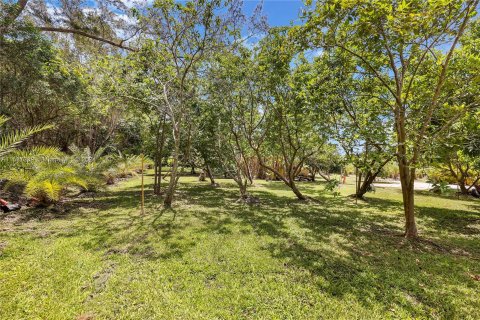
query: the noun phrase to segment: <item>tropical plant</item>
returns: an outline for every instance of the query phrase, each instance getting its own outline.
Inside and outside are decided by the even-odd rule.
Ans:
[[[2,127],[10,119],[0,114],[0,159],[4,158],[10,153],[20,146],[20,144],[28,138],[36,133],[49,129],[53,127],[52,125],[46,125],[36,126],[28,128],[21,130],[13,130],[7,131]]]
[[[138,155],[131,155],[123,153],[120,151],[118,151],[118,155],[113,159],[117,162],[117,166],[111,170],[115,170],[115,175],[121,178],[125,178],[130,176],[134,176],[141,172],[142,168],[142,157]],[[152,162],[149,158],[144,158],[144,168]]]
[[[87,183],[87,187],[82,191],[96,191],[106,184],[113,184],[115,176],[115,171],[117,167],[117,158],[105,154],[106,148],[100,148],[94,152],[91,151],[89,147],[80,148],[75,145],[73,145],[69,148],[71,153],[70,160],[71,165],[75,168],[77,174],[82,177]]]
[[[48,205],[59,201],[69,187],[79,187],[84,189],[88,188],[88,182],[81,173],[79,175],[74,165],[72,165],[70,157],[54,148],[38,148],[34,156],[31,158],[27,151],[18,151],[15,156],[24,159],[29,160],[17,164],[12,168],[3,172],[3,177],[9,180],[4,188],[8,189],[14,185],[23,185],[25,194],[29,197],[33,198],[41,205]]]

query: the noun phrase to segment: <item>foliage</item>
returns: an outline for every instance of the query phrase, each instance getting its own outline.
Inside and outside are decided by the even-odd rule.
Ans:
[[[141,173],[142,167],[142,156],[138,155],[132,155],[123,153],[120,151],[118,151],[118,154],[113,158],[116,164],[116,166],[111,169],[115,175],[121,178],[125,178],[131,176],[135,176],[139,173]],[[152,164],[152,161],[148,158],[144,158],[144,167],[146,168]]]
[[[20,130],[5,131],[0,129],[0,161],[4,161],[8,159],[4,159],[8,154],[12,152],[23,142],[28,138],[35,134],[54,127],[51,125],[44,125],[42,126],[37,126]],[[9,120],[6,116],[0,115],[0,128]],[[0,162],[0,163],[0,169],[6,165]],[[14,161],[14,158],[9,160]]]
[[[340,195],[339,189],[340,183],[339,181],[335,179],[330,179],[332,180],[328,180],[325,185],[325,190],[331,193],[336,197]]]
[[[85,191],[95,191],[107,184],[112,184],[115,177],[113,173],[117,166],[119,165],[116,158],[111,155],[105,154],[107,148],[101,148],[93,152],[87,147],[81,149],[73,144],[69,149],[71,153],[70,158],[70,165],[74,168],[77,175],[81,177],[86,181],[86,186]]]
[[[78,187],[88,189],[88,183],[87,178],[77,172],[75,166],[71,164],[71,159],[57,149],[45,149],[41,157],[36,157],[30,162],[23,162],[3,174],[8,181],[6,188],[8,189],[11,185],[20,184],[25,185],[25,194],[29,197],[35,198],[38,203],[42,205],[46,205],[57,202],[61,199],[68,187]]]
[[[432,185],[429,191],[440,194],[448,194],[452,192],[451,187],[450,189],[449,184],[447,181],[431,180],[426,181],[432,183]]]

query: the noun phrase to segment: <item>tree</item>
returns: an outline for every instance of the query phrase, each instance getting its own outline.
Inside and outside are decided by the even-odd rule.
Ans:
[[[52,3],[42,0],[20,0],[13,2],[1,0],[0,5],[0,39],[17,29],[30,25],[43,32],[75,35],[78,42],[89,39],[115,47],[131,51],[135,50],[124,43],[139,33],[140,29],[129,23],[131,15],[130,9],[124,1],[107,0],[83,1],[61,1]],[[118,34],[124,33],[125,38],[120,40]]]
[[[461,194],[468,195],[472,187],[480,181],[480,154],[477,148],[471,149],[470,145],[471,138],[479,135],[480,113],[468,113],[463,117],[448,130],[437,143],[437,145],[431,152],[431,157],[434,167],[441,172],[442,177],[452,177],[459,187]]]
[[[376,82],[374,77],[355,77],[355,61],[341,50],[337,49],[329,49],[322,56],[330,71],[337,76],[329,78],[329,85],[331,89],[329,93],[330,107],[335,130],[332,136],[342,148],[348,161],[354,165],[356,174],[356,190],[354,196],[361,199],[372,188],[372,184],[383,168],[394,158],[395,152],[393,137],[394,137],[392,121],[389,117],[388,105],[381,97],[385,95],[385,89]]]
[[[298,49],[288,36],[288,28],[270,29],[269,34],[260,42],[259,53],[254,59],[258,59],[258,67],[257,76],[258,88],[256,92],[259,96],[257,103],[258,112],[262,115],[257,124],[251,124],[248,133],[250,146],[255,152],[261,166],[272,173],[286,184],[301,201],[307,199],[297,187],[295,180],[302,169],[306,161],[321,150],[328,140],[327,123],[322,117],[325,113],[320,112],[322,105],[321,101],[311,99],[308,88],[308,84],[311,79],[311,65],[301,53],[297,58]]]
[[[208,163],[215,163],[230,177],[236,182],[239,188],[240,200],[248,202],[253,198],[247,192],[248,183],[253,180],[249,159],[253,156],[248,143],[248,138],[243,127],[249,116],[255,117],[256,109],[256,101],[249,91],[253,74],[252,52],[245,48],[239,48],[236,53],[221,52],[215,56],[210,63],[212,67],[208,75],[205,91],[206,99],[202,113],[202,131],[209,139],[201,140],[204,157]]]
[[[53,140],[48,141],[50,145],[58,145],[61,140],[68,140],[67,136],[75,130],[72,121],[72,115],[80,109],[80,101],[83,94],[84,84],[78,74],[72,71],[61,57],[57,49],[46,39],[33,30],[23,30],[11,34],[8,39],[0,39],[0,84],[0,113],[10,117],[8,125],[17,129],[39,126],[54,122],[58,125],[53,132],[57,133]],[[42,135],[36,135],[34,142],[42,142]]]
[[[156,1],[143,19],[148,33],[151,37],[145,42],[157,56],[157,61],[164,64],[162,77],[156,78],[161,89],[163,107],[171,125],[171,134],[173,142],[173,150],[172,155],[173,161],[170,173],[170,180],[166,192],[164,202],[165,207],[171,207],[179,177],[178,170],[181,155],[182,131],[189,116],[190,107],[194,101],[196,93],[195,86],[196,78],[205,56],[222,47],[228,39],[228,35],[238,33],[237,24],[241,18],[239,2],[233,1],[214,0],[200,2],[188,1],[182,4],[171,1]]]
[[[405,216],[405,236],[409,238],[418,237],[414,211],[414,183],[416,172],[429,142],[436,138],[455,121],[460,109],[465,110],[469,107],[441,103],[445,93],[444,88],[450,77],[449,67],[459,42],[472,19],[479,0],[463,1],[417,1],[405,2],[380,1],[374,2],[334,0],[317,1],[315,8],[307,14],[307,23],[303,30],[307,35],[311,45],[316,46],[339,48],[353,57],[357,62],[357,77],[372,76],[388,91],[388,95],[383,97],[389,104],[389,114],[393,121],[397,141],[396,154],[399,167]],[[442,118],[433,122],[435,114],[442,114]]]

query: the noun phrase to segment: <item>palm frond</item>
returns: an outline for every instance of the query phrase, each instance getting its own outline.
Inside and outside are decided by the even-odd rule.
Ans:
[[[0,139],[0,158],[11,152],[16,148],[24,141],[28,138],[36,133],[49,129],[53,127],[53,125],[41,125],[21,130],[15,130],[2,135]],[[6,121],[3,116],[0,120],[0,125],[4,124]]]

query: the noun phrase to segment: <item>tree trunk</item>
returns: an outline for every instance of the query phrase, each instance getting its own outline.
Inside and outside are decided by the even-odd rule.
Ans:
[[[363,199],[364,195],[370,190],[372,184],[377,176],[379,171],[376,173],[372,173],[370,170],[365,176],[365,178],[360,186],[357,191],[355,195],[355,197],[362,199]]]
[[[356,184],[357,182],[356,188],[356,192],[358,192],[361,188],[362,183],[362,179],[363,175],[361,171],[359,172],[358,168],[356,168],[356,173],[357,177]]]
[[[239,187],[240,197],[242,199],[247,199],[249,195],[248,194],[247,190],[246,181],[245,183],[241,180],[243,179],[235,178],[235,181]]]
[[[259,163],[257,177],[259,179],[266,179],[266,174],[265,169],[260,163],[259,161]]]
[[[469,193],[469,192],[466,186],[465,179],[460,179],[458,182],[458,183],[460,190],[461,194],[466,195],[470,194]]]
[[[480,179],[480,176],[478,176],[472,184],[467,188],[467,192],[469,193],[471,189],[472,188],[477,184]]]
[[[329,182],[330,180],[330,178],[328,176],[324,174],[319,170],[318,173],[325,181]]]
[[[300,191],[297,187],[293,179],[292,179],[287,183],[286,183],[291,189],[300,201],[301,200],[305,200],[307,199]]]
[[[317,173],[317,169],[313,168],[312,167],[309,171],[310,173],[310,177],[312,182],[315,182],[316,174]]]
[[[157,133],[155,159],[154,186],[154,195],[160,195],[161,193],[162,167],[163,150],[165,142],[165,122],[166,120],[164,116],[162,120],[161,131],[161,136],[158,131]]]
[[[249,164],[249,160],[248,162],[243,155],[242,155],[244,159],[245,165],[246,174],[249,184],[252,185],[253,183],[253,176],[252,171]]]
[[[159,180],[160,182],[161,178],[159,175],[159,145],[160,135],[158,129],[156,135],[155,147],[154,166],[154,194],[157,195],[159,194]]]
[[[206,164],[206,173],[210,180],[211,184],[212,185],[216,185],[216,183],[213,176],[212,172],[208,164]]]
[[[405,234],[404,234],[406,238],[414,238],[418,237],[418,234],[415,220],[414,205],[414,190],[415,168],[408,168],[404,163],[400,162],[399,164],[400,178],[402,190],[403,203],[404,207],[405,221]]]
[[[414,190],[415,168],[407,159],[406,133],[405,130],[405,110],[401,102],[397,104],[398,110],[396,116],[396,121],[395,123],[397,135],[397,160],[399,168],[400,179],[402,192],[405,220],[405,231],[404,236],[407,238],[416,238],[418,235],[415,219],[414,206]],[[417,156],[414,149],[412,160]]]
[[[173,133],[174,141],[174,145],[173,162],[170,175],[170,180],[166,191],[166,195],[164,201],[164,208],[171,208],[178,179],[178,167],[180,152],[180,135],[179,128],[175,128],[175,124],[174,125]],[[176,126],[180,126],[177,122]]]
[[[199,176],[199,181],[203,182],[204,181],[206,180],[206,169],[202,169],[202,170]]]

